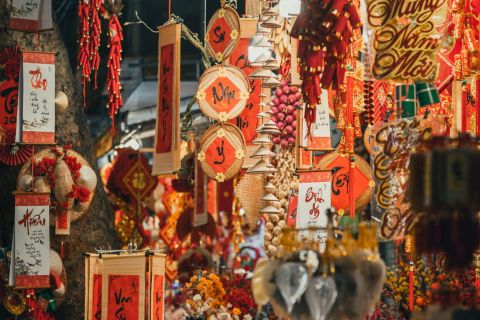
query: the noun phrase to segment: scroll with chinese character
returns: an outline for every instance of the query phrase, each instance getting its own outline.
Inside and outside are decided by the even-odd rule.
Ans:
[[[55,144],[55,53],[45,52],[22,51],[21,56],[21,66],[19,84],[19,92],[16,137],[16,142],[28,144]]]
[[[332,175],[330,171],[308,171],[308,172],[299,172],[299,181],[297,213],[295,223],[296,229],[301,229],[321,227],[326,227],[328,223],[327,211],[331,206]],[[323,244],[324,244],[326,239],[326,230],[319,230],[314,232],[314,239]],[[309,232],[305,230],[297,233],[297,237],[301,239],[309,236]]]
[[[250,89],[250,94],[243,112],[230,122],[239,127],[243,134],[246,142],[246,155],[243,168],[248,168],[255,164],[255,159],[250,157],[259,146],[252,143],[256,136],[256,129],[258,125],[258,120],[257,115],[260,111],[260,94],[262,93],[261,80],[259,79],[249,79]],[[258,20],[254,18],[241,18],[240,21],[241,28],[240,40],[238,46],[229,58],[230,64],[239,68],[244,72],[247,77],[259,67],[252,66],[248,53],[250,43],[250,39],[254,37],[256,33],[256,29]]]
[[[10,29],[29,32],[36,32],[44,30],[49,30],[53,29],[52,12],[52,0],[13,0],[12,2],[9,25]]]
[[[50,193],[15,193],[15,210],[14,229],[12,249],[12,265],[10,277],[10,285],[20,288],[50,288],[49,252],[50,248],[49,227],[49,217]]]
[[[159,27],[159,34],[158,81],[158,94],[157,111],[153,168],[152,175],[171,175],[176,173],[180,168],[180,61],[180,44],[181,28],[180,24],[172,23]]]
[[[98,255],[94,254],[89,254],[85,256],[85,320],[96,320],[101,319],[102,301],[102,273],[103,261]]]
[[[195,165],[195,182],[194,193],[195,205],[193,210],[192,225],[194,227],[205,225],[208,221],[208,202],[207,198],[208,192],[207,188],[208,180],[202,169],[200,161],[196,160]]]
[[[164,320],[164,316],[165,284],[166,260],[165,255],[155,254],[150,256],[149,265],[151,266],[149,292],[150,301],[149,302],[150,316],[149,320]]]

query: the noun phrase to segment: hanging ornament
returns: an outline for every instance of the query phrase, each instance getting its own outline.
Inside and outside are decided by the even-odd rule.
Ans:
[[[205,41],[207,51],[210,56],[218,62],[221,63],[227,59],[234,51],[238,45],[240,38],[240,19],[236,10],[228,6],[223,6],[215,12],[210,20],[206,30]]]
[[[310,280],[310,285],[305,293],[305,297],[313,319],[316,320],[324,320],[328,314],[332,307],[335,301],[338,294],[336,287],[335,282],[332,277],[324,276],[317,276]]]
[[[107,107],[109,110],[110,117],[112,121],[112,125],[114,129],[113,123],[115,115],[123,104],[121,93],[120,74],[121,69],[122,49],[121,41],[123,40],[122,28],[120,23],[116,14],[111,14],[109,21],[108,47],[110,48],[107,65],[108,69],[107,78],[107,86],[108,96]]]
[[[308,273],[306,268],[302,264],[293,262],[287,262],[282,264],[279,268],[275,270],[275,282],[286,304],[288,313],[291,314],[294,304],[298,302],[307,289],[308,285]]]
[[[207,176],[219,182],[222,182],[233,178],[236,173],[241,169],[245,154],[245,141],[241,132],[236,126],[228,123],[220,123],[209,128],[204,134],[201,140],[201,146],[197,155],[197,159],[201,162],[202,168]]]
[[[107,0],[80,0],[78,10],[78,14],[80,21],[78,61],[78,66],[81,70],[84,106],[86,106],[86,93],[87,85],[90,81],[92,72],[94,73],[94,89],[97,89],[97,74],[100,63],[100,58],[99,51],[101,39],[101,28],[100,15],[104,18],[108,20],[108,39],[107,46],[109,50],[107,65],[108,70],[107,75],[107,106],[112,123],[112,129],[114,129],[114,117],[123,104],[121,93],[120,73],[121,69],[123,33],[118,17],[123,6],[121,1]]]

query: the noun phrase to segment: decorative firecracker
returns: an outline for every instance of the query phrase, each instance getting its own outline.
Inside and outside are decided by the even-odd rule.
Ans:
[[[298,87],[288,85],[287,81],[283,80],[280,87],[275,90],[274,95],[271,101],[273,105],[271,108],[272,118],[271,116],[272,121],[276,123],[277,127],[280,131],[280,134],[273,138],[272,141],[275,144],[280,145],[284,148],[295,145],[296,130],[297,126],[296,115],[296,110],[301,107],[301,103],[302,95]]]
[[[320,103],[321,88],[332,88],[342,91],[346,90],[344,84],[346,68],[346,61],[349,45],[355,32],[361,25],[359,14],[353,1],[341,0],[313,1],[302,0],[301,11],[292,29],[291,36],[299,39],[298,56],[300,63],[302,82],[302,93],[307,107],[305,118],[309,124],[315,121],[315,106]]]
[[[101,27],[100,16],[109,21],[108,26],[108,43],[109,53],[107,65],[108,70],[107,75],[107,106],[112,123],[112,128],[114,128],[114,117],[118,110],[123,104],[121,93],[120,74],[121,69],[122,49],[121,43],[123,39],[122,27],[118,18],[122,10],[123,6],[121,1],[106,0],[79,0],[78,14],[80,21],[78,62],[78,67],[81,69],[84,105],[86,107],[86,89],[87,83],[91,81],[91,74],[94,73],[94,88],[97,89],[97,73],[99,68],[100,60],[99,49],[100,45]]]

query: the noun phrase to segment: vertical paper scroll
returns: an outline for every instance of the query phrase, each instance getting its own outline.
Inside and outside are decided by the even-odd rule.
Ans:
[[[243,168],[248,168],[255,164],[255,159],[249,157],[259,147],[251,143],[256,138],[256,130],[258,123],[257,115],[260,111],[260,94],[262,93],[261,80],[259,79],[249,79],[250,89],[250,95],[245,110],[236,118],[230,122],[240,128],[245,138],[246,144],[246,151],[245,160],[243,164]],[[256,32],[256,28],[258,20],[253,18],[241,18],[240,21],[241,31],[239,44],[229,59],[230,64],[239,68],[244,72],[247,77],[259,67],[252,66],[248,56],[248,50],[250,43],[250,39],[254,37]]]
[[[330,113],[329,112],[329,94],[328,90],[322,90],[321,103],[316,107],[315,111],[316,113],[315,122],[311,123],[311,127],[308,132],[307,122],[305,119],[304,115],[302,115],[302,121],[303,125],[302,134],[302,147],[304,147],[308,150],[328,150],[332,149],[331,142]],[[300,111],[304,113],[304,109]]]
[[[50,194],[19,193],[15,195],[15,209],[14,230],[12,252],[13,252],[12,259],[13,272],[10,276],[10,284],[18,288],[50,288],[49,253],[50,248],[49,227],[49,216]]]
[[[16,142],[32,144],[55,144],[55,53],[23,51],[22,53],[19,86],[19,99],[17,119],[17,127]]]
[[[166,258],[164,255],[154,254],[156,255],[151,256],[151,262],[150,297],[150,320],[164,320],[164,314],[165,284]]]
[[[35,32],[53,29],[52,12],[52,0],[13,0],[12,2],[9,24],[9,28],[15,30],[31,32]]]
[[[159,28],[158,87],[158,96],[155,140],[154,161],[152,175],[170,175],[179,170],[180,166],[180,41],[181,29],[180,24],[172,23]]]
[[[327,211],[331,206],[331,194],[332,176],[330,171],[312,171],[310,172],[299,172],[299,179],[298,204],[296,219],[296,228],[301,229],[313,227],[326,227],[328,223]],[[315,239],[321,243],[325,243],[326,237],[326,230],[323,230],[315,232]],[[297,237],[302,238],[308,236],[308,231],[303,232],[299,232]]]
[[[194,192],[195,206],[193,212],[192,223],[193,227],[202,226],[208,222],[208,202],[207,198],[208,192],[207,188],[208,180],[202,169],[200,161],[197,160],[195,166],[195,183]]]
[[[312,151],[306,150],[304,146],[304,131],[303,133],[304,126],[299,124],[296,133],[295,156],[296,166],[297,170],[307,170],[312,169],[313,165],[313,155]],[[300,108],[297,112],[297,123],[301,124],[305,122],[304,117],[304,111]]]
[[[101,319],[102,301],[102,259],[100,259],[99,255],[93,254],[88,254],[85,258],[85,320],[97,320]]]

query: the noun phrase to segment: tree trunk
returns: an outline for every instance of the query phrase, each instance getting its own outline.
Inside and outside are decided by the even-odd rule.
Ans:
[[[56,116],[56,140],[59,147],[70,143],[74,149],[87,159],[98,175],[98,170],[94,156],[94,146],[85,117],[81,93],[81,86],[80,81],[76,80],[70,66],[67,51],[57,27],[53,31],[39,32],[37,48],[37,34],[7,30],[10,0],[0,0],[0,49],[15,44],[24,49],[31,50],[57,52],[56,59],[56,91],[64,91],[69,99],[69,106],[63,114]],[[66,300],[55,315],[57,319],[67,319],[72,320],[83,319],[84,307],[84,271],[83,252],[93,252],[95,247],[118,247],[118,241],[114,230],[112,210],[102,185],[99,177],[95,197],[89,210],[83,218],[71,225],[71,236],[56,236],[51,228],[51,245],[54,250],[59,251],[61,241],[64,241],[65,254],[64,263],[68,279]],[[13,226],[14,209],[12,193],[15,189],[19,167],[11,167],[0,164],[0,203],[2,207],[2,215],[0,219],[0,235],[1,245],[5,247],[11,243]]]

